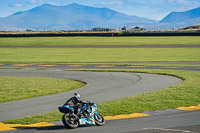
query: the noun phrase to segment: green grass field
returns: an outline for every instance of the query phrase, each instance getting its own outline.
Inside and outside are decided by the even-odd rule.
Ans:
[[[27,98],[40,96],[58,93],[64,92],[76,89],[81,87],[84,86],[84,83],[76,81],[61,79],[48,78],[28,77],[0,77],[0,103],[3,102],[11,101],[16,100]]]
[[[145,61],[200,61],[200,49],[196,48],[140,48],[121,48],[123,49],[115,48],[83,48],[85,49],[77,48],[63,49],[57,48],[51,49],[53,48],[33,48],[29,49],[25,48],[1,48],[0,51],[0,64],[13,64],[17,63],[42,64],[47,64],[70,63],[76,63],[109,62],[131,62],[138,61],[136,62]]]
[[[18,46],[36,46],[55,45],[200,45],[200,37],[198,36],[166,36],[162,37],[31,37],[7,38],[0,38],[0,47],[1,45]]]
[[[182,106],[198,105],[200,102],[200,72],[198,71],[188,71],[166,70],[114,70],[113,71],[134,72],[140,72],[153,73],[171,75],[180,77],[184,79],[185,79],[185,81],[177,85],[168,88],[153,92],[142,94],[121,99],[108,102],[106,102],[98,104],[98,111],[105,116],[124,114],[136,113],[140,113],[146,111],[151,111],[164,109],[175,108]],[[62,114],[57,111],[57,112],[46,113],[33,116],[26,117],[14,120],[10,120],[3,123],[11,123],[28,124],[41,122],[60,121],[62,117],[63,114]],[[112,71],[112,70],[106,70],[108,71]],[[103,70],[98,70],[101,71]]]

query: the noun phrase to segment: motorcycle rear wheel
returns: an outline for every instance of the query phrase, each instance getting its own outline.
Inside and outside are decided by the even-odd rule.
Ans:
[[[62,121],[65,126],[66,127],[72,129],[74,129],[78,127],[79,123],[79,117],[78,116],[74,114],[75,115],[72,115],[68,113],[67,113],[63,115],[62,120]]]

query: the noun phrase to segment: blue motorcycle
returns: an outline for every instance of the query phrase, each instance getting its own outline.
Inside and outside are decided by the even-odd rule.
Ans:
[[[105,124],[105,121],[102,115],[97,112],[97,105],[94,103],[88,102],[86,103],[82,103],[81,114],[80,116],[76,115],[75,113],[75,109],[67,105],[60,106],[59,109],[60,112],[64,113],[63,118],[62,116],[62,121],[64,125],[68,128],[73,129],[77,128],[78,126],[85,125],[92,125],[96,124],[97,126],[101,126]]]

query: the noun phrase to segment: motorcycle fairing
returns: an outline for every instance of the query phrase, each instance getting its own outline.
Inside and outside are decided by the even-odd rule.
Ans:
[[[69,110],[74,111],[74,108],[71,108],[71,107],[67,105],[68,106],[64,105],[62,106],[60,106],[59,109],[60,112],[65,113],[69,112]]]
[[[89,117],[91,118],[80,118],[79,121],[80,125],[90,125],[95,124],[95,121],[93,117]]]

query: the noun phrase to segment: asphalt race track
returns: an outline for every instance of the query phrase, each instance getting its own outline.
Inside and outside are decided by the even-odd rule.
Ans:
[[[10,69],[0,69],[0,76],[39,77],[49,77],[67,79],[79,80],[87,83],[85,86],[75,91],[81,94],[83,100],[90,100],[97,103],[121,98],[139,94],[154,91],[168,87],[182,82],[182,80],[178,78],[170,76],[162,75],[139,73],[111,72],[87,72],[52,70],[46,70]],[[190,112],[184,111],[173,113],[169,113],[147,117],[125,119],[117,120],[113,120],[107,121],[105,126],[99,127],[95,126],[87,127],[81,127],[77,129],[73,130],[69,130],[65,128],[61,122],[55,122],[56,126],[45,127],[37,128],[23,129],[25,130],[4,131],[10,133],[31,133],[35,132],[40,133],[54,133],[79,132],[83,133],[94,132],[98,133],[107,132],[115,133],[120,132],[134,133],[135,131],[140,132],[196,132],[199,130],[200,120],[200,111],[194,111]],[[63,104],[68,98],[70,98],[74,91],[58,94],[40,97],[21,100],[10,102],[0,103],[0,121],[41,113],[53,111],[57,110],[58,106]]]
[[[56,123],[56,125],[54,126],[35,128],[19,128],[19,130],[9,131],[4,131],[1,133],[199,133],[200,129],[200,120],[199,115],[200,117],[200,111],[196,111],[192,112],[187,112],[174,114],[162,115],[146,117],[136,118],[125,119],[115,120],[106,121],[106,124],[103,126],[90,126],[80,127],[76,129],[66,129],[63,125],[61,121]]]
[[[0,111],[3,115],[0,116],[0,121],[31,115],[46,112],[55,111],[59,105],[63,105],[66,100],[70,98],[73,94],[73,92],[77,92],[81,94],[83,100],[88,100],[92,101],[96,103],[118,99],[147,92],[153,91],[168,87],[176,84],[181,82],[182,80],[178,78],[169,76],[157,75],[153,74],[135,73],[108,72],[97,72],[63,71],[41,70],[24,70],[26,69],[21,70],[1,69],[0,72],[0,76],[12,76],[35,77],[52,77],[57,78],[78,80],[88,83],[83,87],[74,91],[58,94],[40,97],[27,99],[4,103],[0,103]]]

